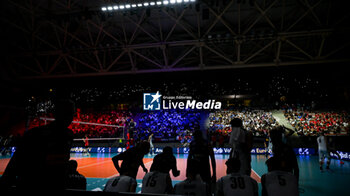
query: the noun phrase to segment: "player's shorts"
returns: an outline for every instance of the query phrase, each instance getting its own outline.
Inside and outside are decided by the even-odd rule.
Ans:
[[[330,159],[330,156],[328,151],[326,150],[319,150],[319,161],[323,161],[324,158]]]

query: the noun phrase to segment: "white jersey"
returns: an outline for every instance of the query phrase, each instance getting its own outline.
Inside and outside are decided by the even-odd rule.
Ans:
[[[170,178],[169,174],[167,173],[156,172],[158,171],[154,172],[150,172],[145,175],[142,181],[142,186],[141,193],[151,193],[162,194],[166,193],[166,190],[168,186],[167,183],[167,178]]]
[[[137,183],[136,180],[134,178],[127,176],[122,176],[124,175],[120,176],[119,176],[109,179],[105,186],[104,191],[107,192],[129,192],[132,185],[135,185],[136,187]]]
[[[258,194],[258,185],[256,181],[247,175],[237,173],[233,173],[225,176],[221,178],[217,181],[217,191],[222,193],[226,196],[234,195],[237,196],[253,196]]]
[[[207,188],[207,186],[203,181],[198,179],[196,180],[191,180],[187,179],[185,180],[180,182],[176,184],[175,185],[174,190],[175,188],[175,194],[178,195],[183,195],[200,196],[204,196],[209,195]]]
[[[317,139],[319,151],[327,151],[326,139],[325,136],[319,136]]]
[[[242,128],[238,127],[232,127],[232,130],[230,134],[230,138],[229,143],[235,147],[235,145],[239,144],[240,143],[245,143],[245,132]]]
[[[265,187],[268,196],[282,196],[280,195],[287,196],[297,196],[299,195],[298,190],[297,180],[295,176],[292,174],[288,172],[282,171],[274,171],[266,173],[262,177],[262,186]]]

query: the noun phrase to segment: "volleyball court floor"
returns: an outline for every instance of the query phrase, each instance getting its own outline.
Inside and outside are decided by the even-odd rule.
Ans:
[[[319,171],[318,156],[298,156],[298,160],[300,172],[299,189],[301,196],[312,196],[329,195],[346,196],[350,195],[350,162],[346,161],[344,165],[340,165],[339,160],[332,160],[331,163],[330,170],[326,170],[323,172]],[[118,174],[112,162],[111,158],[117,154],[109,153],[91,153],[89,157],[81,153],[73,153],[70,158],[77,160],[78,164],[78,171],[87,178],[87,190],[102,190],[108,179]],[[261,189],[260,178],[267,170],[265,163],[267,158],[263,155],[252,155],[252,171],[251,175],[259,184],[259,195],[261,195]],[[173,184],[174,184],[185,179],[187,154],[175,154],[177,161],[177,166],[181,173],[178,177],[171,176]],[[216,161],[217,179],[225,175],[226,169],[225,162],[229,155],[215,155]],[[0,175],[2,175],[10,158],[8,157],[0,157]],[[137,187],[137,192],[141,191],[141,183],[142,179],[145,174],[140,167],[137,177],[138,186]],[[144,164],[149,169],[153,161],[154,155],[146,155],[144,158]]]

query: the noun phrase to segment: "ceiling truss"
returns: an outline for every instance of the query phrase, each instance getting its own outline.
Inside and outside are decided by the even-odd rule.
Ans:
[[[90,5],[84,5],[83,1],[77,0],[61,1],[57,0],[41,1],[34,0],[26,1],[5,0],[8,10],[6,14],[16,13],[15,17],[1,17],[1,22],[19,39],[8,44],[8,51],[7,62],[14,77],[21,78],[51,78],[164,72],[202,70],[226,69],[252,67],[257,67],[349,62],[349,56],[345,54],[349,48],[350,42],[348,36],[350,30],[346,22],[349,18],[349,14],[341,10],[339,3],[329,0],[255,0],[245,1],[233,0],[211,1],[199,1],[195,4],[181,5],[166,7],[158,7],[120,12],[101,12],[99,7],[113,2],[103,1],[96,1]]]

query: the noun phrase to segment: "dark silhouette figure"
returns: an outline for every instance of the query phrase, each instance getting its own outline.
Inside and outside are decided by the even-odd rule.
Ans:
[[[236,195],[258,196],[258,185],[256,181],[248,175],[240,173],[240,169],[241,165],[240,160],[237,158],[230,158],[225,163],[227,167],[226,173],[227,175],[219,179],[217,183],[217,196]]]
[[[180,195],[203,196],[208,196],[212,195],[208,186],[201,178],[199,175],[200,171],[199,170],[199,166],[201,163],[194,159],[190,159],[187,163],[186,174],[186,179],[183,181],[179,182],[174,186],[174,190],[175,194]]]
[[[65,181],[67,173],[67,167],[70,156],[70,151],[73,140],[73,131],[67,128],[71,123],[73,119],[74,109],[74,103],[69,100],[58,100],[55,105],[55,121],[48,125],[37,127],[27,131],[24,135],[22,141],[17,148],[4,173],[1,180],[1,185],[7,188],[15,185],[19,190],[28,191],[64,190],[65,185]]]
[[[173,192],[173,188],[172,183],[167,165],[159,164],[153,165],[152,163],[152,170],[144,176],[144,177],[142,181],[142,186],[141,193],[162,194],[172,194]]]
[[[68,165],[67,177],[66,184],[66,189],[75,189],[86,190],[86,186],[87,182],[85,177],[77,171],[78,164],[77,161],[73,160],[69,160]]]
[[[261,180],[262,192],[262,196],[273,196],[277,195],[292,196],[297,196],[299,195],[298,190],[298,184],[296,176],[289,172],[293,168],[290,168],[291,164],[285,164],[285,161],[276,156],[269,158],[266,162],[266,164],[268,168],[268,173],[262,175]]]
[[[148,172],[147,168],[145,167],[143,163],[143,159],[144,155],[148,154],[150,149],[150,145],[148,142],[144,141],[133,147],[117,155],[112,158],[114,165],[118,172],[121,173],[128,172],[129,176],[135,179],[136,179],[137,173],[140,165],[142,167],[144,172]],[[119,160],[123,160],[121,166],[119,166]]]
[[[126,172],[122,173],[120,173],[120,176],[117,176],[112,178],[108,180],[103,191],[106,192],[129,192],[134,193],[136,190],[137,183],[136,179],[133,178],[129,176],[130,175]]]
[[[251,153],[253,137],[252,132],[244,130],[242,120],[238,118],[233,118],[230,123],[232,128],[232,130],[230,134],[230,140],[229,142],[232,148],[230,155],[230,157],[238,158],[240,161],[241,165],[240,169],[240,173],[250,176],[251,170]]]
[[[203,138],[202,133],[199,129],[194,132],[194,138],[192,142],[190,144],[190,148],[187,163],[188,164],[191,159],[194,159],[202,164],[198,164],[199,170],[199,172],[200,176],[205,183],[211,188],[211,184],[216,182],[216,164],[213,149]],[[213,174],[211,177],[209,158],[211,159],[211,162]]]
[[[287,172],[290,172],[294,174],[297,180],[299,179],[299,169],[297,159],[292,147],[284,143],[282,139],[282,133],[284,132],[284,128],[282,127],[279,127],[275,128],[270,131],[270,135],[271,141],[273,145],[272,152],[273,152],[273,156],[280,161],[281,161],[281,164],[285,165],[284,168],[288,168],[290,170]]]
[[[168,173],[172,170],[172,173],[174,177],[175,177],[179,176],[180,172],[177,168],[176,159],[174,155],[173,156],[173,151],[171,147],[167,146],[164,149],[163,147],[163,152],[155,156],[151,167],[150,171],[155,171],[157,167],[158,168],[162,168],[163,169],[159,172]]]

